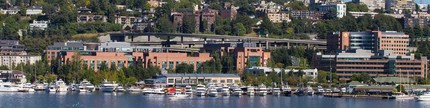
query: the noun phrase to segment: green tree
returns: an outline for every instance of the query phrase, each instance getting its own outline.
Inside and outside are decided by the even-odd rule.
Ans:
[[[157,28],[159,32],[165,33],[169,33],[173,32],[173,30],[172,26],[173,26],[168,17],[169,16],[162,16],[157,23]]]
[[[178,73],[194,73],[194,66],[189,64],[184,63],[180,63],[180,64],[176,66],[175,72]]]
[[[195,26],[196,24],[194,16],[194,14],[190,14],[192,15],[185,15],[183,19],[182,30],[183,33],[194,33],[195,31],[196,26]]]
[[[246,29],[242,23],[236,23],[234,27],[234,32],[236,36],[242,36],[246,33]]]

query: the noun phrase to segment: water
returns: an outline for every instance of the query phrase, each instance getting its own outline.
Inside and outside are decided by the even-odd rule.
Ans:
[[[139,94],[115,93],[102,93],[98,92],[94,93],[73,93],[73,92],[58,94],[60,93],[53,93],[37,92],[35,93],[0,93],[0,107],[3,108],[103,108],[101,107],[112,108],[168,108],[172,107],[177,108],[430,108],[430,102],[425,102],[423,101],[419,102],[412,100],[404,101],[373,99],[363,99],[341,98],[330,98],[319,96],[293,96],[289,97],[283,96],[271,96],[271,95],[263,97],[259,96],[251,97],[247,96],[235,97],[192,97],[184,99],[172,99],[162,96],[146,96]]]

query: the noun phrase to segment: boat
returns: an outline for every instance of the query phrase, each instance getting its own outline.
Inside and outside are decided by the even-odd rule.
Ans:
[[[206,94],[206,87],[204,85],[200,84],[198,86],[197,84],[196,93],[195,92],[196,96],[205,96]]]
[[[312,87],[308,86],[306,89],[306,94],[312,96],[314,93],[315,92]]]
[[[317,95],[322,95],[324,92],[324,88],[323,90],[322,86],[318,86],[317,89],[318,90],[314,93]]]
[[[221,95],[224,96],[230,96],[230,90],[229,86],[225,85],[221,88]]]
[[[138,93],[142,92],[142,88],[141,90],[140,88],[135,86],[132,86],[126,90],[127,92],[132,93]]]
[[[192,86],[188,85],[185,87],[185,94],[191,95],[192,93],[193,95],[193,91]]]
[[[281,91],[280,88],[272,88],[272,95],[277,96],[281,95]]]
[[[230,87],[232,94],[231,92],[231,96],[240,96],[244,93],[243,92],[239,85],[235,84]]]
[[[153,94],[156,94],[161,95],[165,94],[165,92],[163,88],[152,88]]]
[[[217,97],[218,95],[218,93],[215,87],[210,87],[212,88],[209,88],[207,92],[208,96],[213,97]]]
[[[263,84],[257,89],[256,94],[260,96],[266,96],[268,91],[267,90],[266,86]]]
[[[123,86],[116,86],[115,91],[118,92],[125,92],[126,91]]]
[[[143,94],[146,95],[150,94],[154,94],[154,90],[150,88],[143,88],[142,91]]]
[[[68,88],[65,82],[61,79],[59,79],[59,80],[55,82],[55,91],[58,92],[67,92],[68,90]]]
[[[10,82],[3,82],[1,79],[0,82],[0,92],[18,92],[18,88],[20,88],[18,86]]]
[[[397,92],[399,93],[393,93],[395,94],[391,96],[393,97],[397,100],[410,100],[414,99],[414,96],[405,94],[401,92]]]
[[[99,88],[100,88],[100,91],[105,92],[113,92],[115,89],[117,85],[118,87],[118,84],[112,83],[108,81],[105,79],[102,83]]]
[[[48,92],[56,92],[56,89],[54,84],[49,84],[47,85],[45,90]]]
[[[430,93],[429,92],[425,92],[423,95],[417,96],[414,98],[418,101],[430,101]]]
[[[171,88],[169,88],[168,91],[167,96],[171,99],[181,99],[189,97],[190,96],[181,91],[185,91],[181,89]]]
[[[33,87],[35,91],[45,91],[46,87],[47,84],[45,83],[46,84],[41,83],[37,83],[33,85],[36,85]]]
[[[249,86],[248,88],[247,86],[247,95],[252,96],[256,95],[255,94],[255,88],[253,86]]]
[[[290,96],[292,92],[291,93],[292,89],[287,85],[283,86],[282,87],[282,93],[286,96]]]
[[[95,91],[95,86],[85,79],[83,81],[82,80],[78,86],[79,90],[79,92],[91,92]]]
[[[24,83],[26,84],[21,84],[18,89],[18,92],[35,92],[34,88],[33,90],[33,85],[30,83]]]

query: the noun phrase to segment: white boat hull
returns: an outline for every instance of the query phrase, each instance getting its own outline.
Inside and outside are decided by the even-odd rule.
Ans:
[[[428,96],[422,97],[424,96],[418,96],[414,98],[418,101],[430,101],[430,97]]]
[[[213,97],[217,97],[218,95],[218,93],[209,93],[208,96]]]

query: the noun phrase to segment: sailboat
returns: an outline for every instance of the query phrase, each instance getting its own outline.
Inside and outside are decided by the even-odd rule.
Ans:
[[[401,88],[400,89],[398,93],[395,93],[395,95],[391,95],[397,100],[407,100],[414,99],[414,97],[410,95],[405,95],[407,94],[403,93]],[[402,77],[400,77],[400,81],[401,79],[399,87],[400,85],[400,88],[402,83]],[[401,72],[401,69],[400,70]]]

